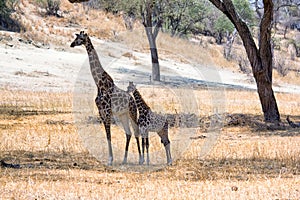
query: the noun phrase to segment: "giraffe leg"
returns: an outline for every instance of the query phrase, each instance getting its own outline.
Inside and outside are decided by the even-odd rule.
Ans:
[[[149,139],[148,134],[146,138],[145,137],[146,141],[146,145],[147,157],[147,162],[146,160],[148,166],[150,164],[149,151]]]
[[[142,156],[140,146],[139,138],[137,135],[136,140],[139,154],[139,163],[141,166],[144,162],[144,157]]]
[[[140,146],[139,138],[140,134],[140,133],[137,120],[137,108],[134,100],[130,95],[129,102],[129,113],[130,117],[131,125],[133,129],[137,144],[138,151],[139,155],[139,163],[140,165],[144,163],[144,158],[141,153]]]
[[[108,160],[108,166],[111,166],[113,162],[113,155],[111,139],[111,117],[112,113],[111,108],[111,101],[108,99],[106,98],[109,96],[101,96],[99,92],[99,87],[97,96],[95,100],[96,105],[98,109],[100,117],[103,123],[105,128],[108,146],[108,151],[109,155]]]
[[[137,145],[139,156],[139,163],[140,165],[144,163],[144,159],[141,153],[140,144],[139,138],[140,134],[138,126],[136,122],[132,119],[131,120],[131,124],[133,128],[135,137],[136,139]]]
[[[126,137],[126,141],[125,152],[122,164],[126,164],[127,162],[128,153],[129,145],[132,133],[131,132],[129,125],[129,120],[127,114],[123,114],[125,115],[119,116],[119,118],[122,124],[125,131]]]
[[[105,122],[104,121],[105,131],[106,129],[106,134],[108,145],[109,158],[108,159],[108,165],[111,166],[113,161],[113,154],[112,150],[111,137],[110,124],[110,120]]]
[[[161,143],[164,145],[166,153],[167,161],[167,165],[172,165],[172,159],[170,149],[170,141],[168,137],[168,122],[166,122],[162,130],[158,132],[158,136],[159,135],[161,139]]]
[[[145,145],[145,138],[142,138],[142,155],[144,161],[144,157]]]

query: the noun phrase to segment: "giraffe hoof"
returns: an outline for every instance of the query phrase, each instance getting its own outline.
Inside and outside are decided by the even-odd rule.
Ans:
[[[140,159],[139,161],[139,165],[143,165],[144,161],[144,159]]]
[[[112,166],[113,158],[111,156],[108,160],[108,164],[106,165],[111,166]]]

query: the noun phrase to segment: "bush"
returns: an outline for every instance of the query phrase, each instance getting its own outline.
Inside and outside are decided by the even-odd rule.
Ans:
[[[44,9],[46,10],[46,15],[51,16],[61,17],[58,12],[59,12],[60,8],[60,2],[61,4],[60,0],[37,0],[38,4]]]
[[[286,59],[281,57],[282,56],[277,55],[275,58],[274,68],[276,69],[279,74],[283,77],[287,75],[289,71],[289,69],[286,62]]]
[[[14,19],[11,16],[11,15],[15,10],[19,2],[19,0],[0,0],[0,30],[4,30],[15,31],[20,32],[21,28],[20,24]]]

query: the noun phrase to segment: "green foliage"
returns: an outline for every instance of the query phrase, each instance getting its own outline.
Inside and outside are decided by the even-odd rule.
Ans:
[[[7,1],[5,0],[1,0],[0,3],[0,17],[3,18],[3,17],[7,17],[10,13],[11,12],[7,4]]]
[[[251,6],[248,0],[233,0],[233,3],[235,7],[237,12],[241,18],[245,21],[249,23],[253,23],[252,22],[254,19],[254,12],[251,8]]]
[[[200,27],[202,27],[203,21],[207,16],[208,7],[206,6],[204,1],[190,0],[176,0],[172,1],[168,1],[165,6],[164,13],[164,25],[166,29],[170,30],[171,34],[173,35],[177,34],[181,35],[182,34],[186,34],[198,32]]]
[[[169,32],[172,35],[179,35],[179,36],[191,34],[197,34],[201,33],[212,36],[219,37],[222,41],[222,37],[226,34],[230,34],[233,32],[234,28],[230,21],[207,0],[153,0],[154,6],[157,12],[154,12],[152,17],[155,27],[155,19],[159,17],[162,18],[162,25],[163,31]],[[116,14],[121,12],[133,19],[141,19],[141,8],[145,8],[145,5],[148,0],[91,0],[84,4],[93,8],[100,9]],[[254,16],[254,11],[252,10],[248,0],[232,0],[238,13],[242,19],[249,23],[253,22]]]
[[[232,33],[234,30],[234,26],[226,16],[222,14],[216,21],[214,25],[214,27],[215,31],[219,33],[223,33],[227,32]]]
[[[12,14],[15,10],[15,8],[19,2],[19,0],[0,0],[0,30],[2,29],[6,30],[15,31],[20,31],[20,26],[18,22],[11,18],[11,12]]]

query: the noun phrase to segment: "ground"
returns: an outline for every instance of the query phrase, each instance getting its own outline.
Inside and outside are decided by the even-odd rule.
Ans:
[[[157,136],[153,134],[150,148],[152,161],[151,166],[139,166],[134,139],[130,145],[129,165],[121,165],[125,142],[125,135],[121,128],[115,125],[112,126],[115,162],[112,167],[106,166],[106,143],[103,128],[97,119],[97,112],[93,103],[96,90],[89,69],[86,51],[83,47],[72,49],[68,47],[75,36],[71,35],[63,38],[64,45],[45,46],[28,42],[20,33],[1,32],[0,49],[0,158],[1,162],[0,175],[0,199],[196,199],[300,199],[300,141],[299,128],[293,128],[288,125],[285,119],[288,114],[296,122],[300,121],[300,92],[296,73],[291,75],[289,79],[295,78],[295,82],[278,77],[275,73],[274,88],[282,120],[280,126],[264,123],[259,101],[251,75],[246,75],[231,67],[227,61],[221,61],[219,47],[203,47],[180,40],[176,41],[177,46],[185,47],[187,54],[180,53],[180,50],[168,51],[175,43],[173,39],[160,34],[160,58],[162,83],[150,83],[151,66],[148,50],[142,42],[131,42],[133,32],[124,33],[113,39],[91,37],[104,67],[111,75],[119,87],[125,89],[129,80],[134,81],[149,105],[156,112],[173,114],[184,113],[196,117],[193,124],[189,120],[170,128],[171,150],[174,156],[173,166],[166,166],[162,147]],[[198,52],[193,58],[193,51]]]

